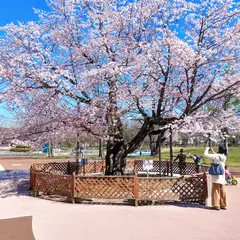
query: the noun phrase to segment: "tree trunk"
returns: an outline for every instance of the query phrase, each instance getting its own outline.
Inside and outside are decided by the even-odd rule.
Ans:
[[[117,100],[117,90],[116,81],[111,80],[108,82],[109,86],[109,105],[107,117],[107,128],[108,126],[107,134],[109,138],[107,141],[106,165],[105,172],[106,175],[113,175],[124,174],[125,163],[127,155],[137,149],[149,133],[154,130],[153,126],[156,121],[158,125],[160,120],[155,118],[151,119],[150,117],[145,117],[143,124],[141,128],[135,137],[128,143],[124,143],[123,134],[123,130],[122,123],[120,118],[121,114],[118,113]],[[160,140],[164,134],[164,129],[160,134]],[[169,119],[166,123],[162,122],[163,125],[169,123]]]
[[[54,156],[53,151],[53,141],[51,140],[49,141],[48,152],[48,158],[52,158]]]
[[[49,143],[48,148],[48,158],[51,158],[51,147]]]
[[[106,170],[105,174],[108,175],[123,175],[124,173],[124,169],[126,165],[126,163],[125,161],[127,156],[127,152],[123,141],[113,141],[109,140],[108,142],[107,140],[107,145],[106,164]]]
[[[158,154],[160,146],[164,142],[166,138],[164,136],[165,131],[161,131],[160,133],[156,135],[157,134],[153,135],[154,134],[149,134],[150,144],[151,155],[153,156],[154,154],[154,156]]]
[[[107,175],[111,175],[115,174],[120,171],[122,175],[123,171],[123,163],[122,165],[123,158],[122,153],[125,151],[121,151],[124,145],[123,135],[122,122],[121,124],[120,114],[118,113],[117,100],[117,94],[116,96],[117,90],[116,81],[113,80],[109,81],[109,98],[110,106],[109,106],[107,118],[108,132],[109,139],[107,141],[106,165],[105,174]]]
[[[99,157],[102,158],[102,139],[99,139]]]
[[[80,144],[79,137],[79,133],[77,130],[77,134],[76,149],[76,162],[78,163],[79,162],[80,154]]]
[[[208,137],[208,141],[207,139],[208,143],[208,147],[211,148],[212,148],[211,134],[209,132]]]
[[[124,169],[126,165],[126,158],[128,154],[134,151],[139,147],[146,136],[148,135],[149,131],[149,119],[145,119],[144,123],[141,128],[137,134],[132,140],[132,141],[126,144],[124,142],[123,137],[120,141],[119,137],[118,139],[111,139],[107,141],[106,166],[105,173],[107,175],[117,175],[124,174]],[[118,133],[120,132],[120,128],[119,128]],[[117,125],[120,127],[122,125]]]
[[[171,165],[170,169],[171,177],[173,176],[173,151],[172,136],[172,129],[171,126],[169,130],[170,132],[169,142],[170,148],[170,167]]]
[[[150,146],[151,156],[156,155],[156,150],[157,152],[156,145],[156,140],[154,139],[154,135],[150,134],[147,136],[149,136]]]

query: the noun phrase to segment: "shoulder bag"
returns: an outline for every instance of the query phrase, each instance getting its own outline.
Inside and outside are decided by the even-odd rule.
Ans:
[[[222,175],[224,174],[224,170],[221,164],[215,164],[213,163],[209,169],[209,174],[212,175]]]

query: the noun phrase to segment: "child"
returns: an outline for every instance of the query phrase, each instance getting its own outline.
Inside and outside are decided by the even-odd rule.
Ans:
[[[199,170],[202,157],[196,154],[195,153],[192,157],[195,163],[196,167],[196,172],[199,173]]]
[[[227,165],[225,165],[225,176],[227,183],[229,183],[230,184],[232,179],[231,174],[229,170]]]

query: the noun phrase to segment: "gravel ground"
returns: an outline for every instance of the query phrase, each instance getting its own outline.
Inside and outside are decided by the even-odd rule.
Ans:
[[[161,239],[174,240],[178,239],[183,240],[240,240],[240,228],[238,222],[240,214],[240,185],[234,186],[227,186],[227,193],[229,205],[228,210],[214,211],[203,206],[187,204],[182,204],[138,207],[111,205],[71,204],[45,200],[28,196],[28,171],[15,171],[11,172],[0,172],[0,219],[28,216],[33,216],[33,230],[36,240],[71,240],[84,239],[93,240],[110,239],[121,240],[125,239],[152,240],[157,240]]]

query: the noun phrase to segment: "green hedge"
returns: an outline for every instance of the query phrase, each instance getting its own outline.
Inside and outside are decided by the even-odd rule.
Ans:
[[[22,148],[20,149],[25,148],[31,148],[31,147],[23,145],[17,145],[13,148]]]
[[[18,148],[20,147],[17,148],[13,147],[15,148],[10,148],[10,151],[15,152],[28,152],[32,149],[30,147]]]

